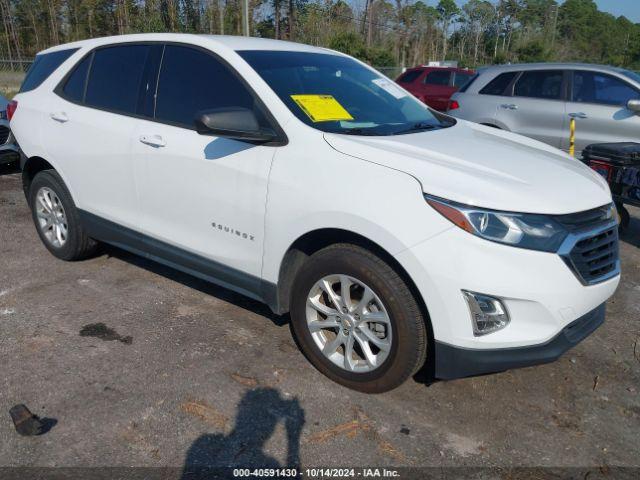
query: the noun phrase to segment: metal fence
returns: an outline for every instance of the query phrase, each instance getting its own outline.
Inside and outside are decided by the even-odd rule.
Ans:
[[[17,93],[24,78],[26,72],[32,63],[33,59],[12,60],[4,58],[0,58],[0,94],[11,98],[16,93]]]
[[[0,72],[8,71],[25,73],[33,62],[33,58],[21,59],[20,60],[4,58],[0,57]]]

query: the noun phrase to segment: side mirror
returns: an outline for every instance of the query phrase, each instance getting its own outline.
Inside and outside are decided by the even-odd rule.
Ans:
[[[637,114],[640,113],[640,99],[631,99],[633,100],[629,100],[627,104],[627,108],[631,111]]]
[[[255,113],[249,109],[238,107],[228,107],[199,112],[196,117],[195,122],[196,129],[199,134],[206,135],[213,135],[237,140],[261,142],[268,142],[276,139],[277,135],[274,131],[268,128],[261,127]]]

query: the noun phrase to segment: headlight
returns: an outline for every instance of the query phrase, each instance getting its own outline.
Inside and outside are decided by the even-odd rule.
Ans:
[[[518,247],[549,252],[556,252],[568,234],[566,229],[550,216],[545,215],[496,211],[469,206],[430,196],[425,194],[426,201],[436,210],[454,224],[470,233],[488,240]]]

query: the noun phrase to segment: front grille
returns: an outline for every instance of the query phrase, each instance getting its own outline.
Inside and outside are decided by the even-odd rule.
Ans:
[[[611,221],[613,212],[611,203],[597,208],[576,213],[555,216],[554,218],[566,228],[570,231],[576,231],[584,229],[588,229]]]
[[[613,225],[606,229],[590,235],[585,235],[577,240],[567,256],[570,265],[580,280],[585,284],[593,284],[607,279],[616,274],[619,268],[618,233],[617,225]]]
[[[9,127],[4,126],[0,126],[0,145],[4,145],[7,141],[9,137],[10,131]]]

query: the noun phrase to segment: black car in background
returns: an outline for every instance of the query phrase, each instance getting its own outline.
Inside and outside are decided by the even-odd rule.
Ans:
[[[7,118],[6,109],[8,102],[6,98],[0,95],[0,164],[4,164],[13,162],[19,160],[19,152],[18,147],[12,134],[10,129],[9,122]]]

